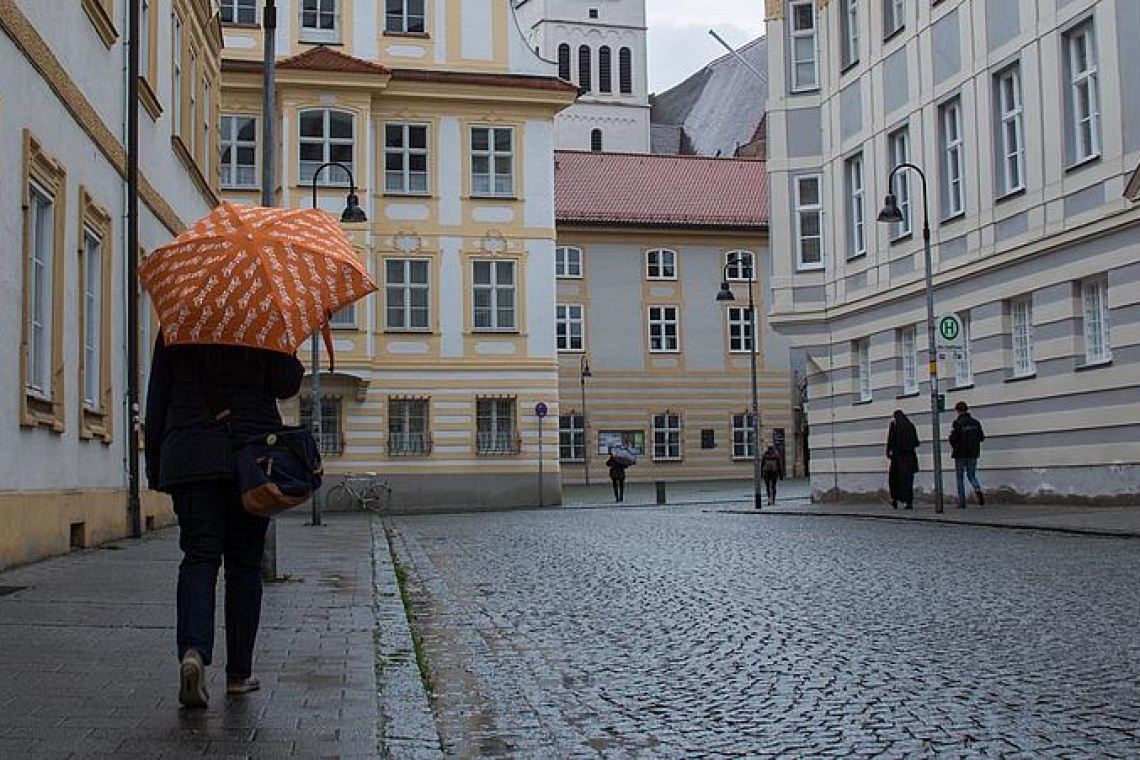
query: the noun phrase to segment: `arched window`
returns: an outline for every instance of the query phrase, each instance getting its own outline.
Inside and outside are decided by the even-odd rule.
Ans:
[[[726,279],[731,282],[745,282],[752,281],[755,276],[754,262],[755,256],[750,250],[729,250],[725,255],[725,271]]]
[[[591,132],[591,150],[595,152],[601,152],[603,149],[603,137],[601,129],[593,129]]]
[[[300,114],[299,147],[300,157],[299,178],[302,183],[310,183],[321,165],[328,162],[338,162],[347,166],[351,172],[354,168],[354,118],[351,112],[328,109],[303,110]],[[320,173],[318,183],[324,185],[349,185],[348,176],[341,168],[333,166]]]
[[[558,46],[558,73],[560,79],[571,81],[571,50],[569,44],[563,43]]]
[[[619,80],[620,92],[623,94],[632,94],[632,54],[630,48],[626,47],[622,47],[619,52]]]
[[[612,93],[612,56],[611,49],[607,46],[603,46],[599,49],[598,68],[598,74],[599,78],[598,89],[601,93]]]
[[[592,58],[592,52],[588,45],[581,45],[578,50],[579,87],[588,92],[592,91],[592,70],[591,66]]]

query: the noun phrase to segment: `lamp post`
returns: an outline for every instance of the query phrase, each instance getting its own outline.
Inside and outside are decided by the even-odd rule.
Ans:
[[[893,168],[888,177],[887,188],[893,188],[892,182],[897,172],[905,168],[915,171],[920,176],[923,200],[923,235],[925,274],[925,300],[927,323],[928,353],[928,367],[930,390],[930,412],[931,416],[935,498],[935,513],[943,513],[944,497],[942,478],[940,420],[938,405],[938,381],[932,273],[932,262],[926,177],[921,169],[913,164],[904,161]],[[904,220],[894,192],[888,192],[884,201],[884,206],[877,216],[878,222],[897,223]]]
[[[760,439],[760,428],[757,377],[757,321],[754,300],[753,285],[756,278],[756,264],[754,255],[745,256],[742,252],[731,252],[724,266],[722,284],[715,300],[719,302],[736,300],[728,283],[728,267],[735,264],[748,266],[748,296],[750,363],[752,408],[751,420],[754,478],[754,508],[758,510],[762,509],[762,489]]]
[[[590,440],[588,434],[586,403],[586,379],[593,376],[589,364],[588,357],[584,355],[580,359],[580,376],[582,407],[583,449],[583,459],[584,477],[585,485],[589,486],[589,454]]]
[[[318,179],[322,171],[333,166],[340,168],[348,175],[350,191],[346,199],[346,207],[340,216],[341,223],[354,223],[367,221],[367,217],[359,205],[354,179],[351,170],[341,162],[326,162],[315,170],[312,180],[312,208],[318,208]],[[310,338],[310,347],[312,359],[312,382],[311,427],[319,449],[323,448],[322,407],[320,384],[320,372],[319,343],[316,330]],[[312,525],[317,526],[321,524],[319,493],[314,493],[312,501]]]

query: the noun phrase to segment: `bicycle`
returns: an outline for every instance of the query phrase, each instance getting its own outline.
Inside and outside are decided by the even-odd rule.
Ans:
[[[325,496],[325,504],[330,511],[347,511],[353,508],[367,510],[384,507],[390,498],[392,490],[376,473],[347,474],[342,480],[331,487]]]

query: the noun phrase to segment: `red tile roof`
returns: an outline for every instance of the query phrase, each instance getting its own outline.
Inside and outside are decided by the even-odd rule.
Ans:
[[[576,223],[600,225],[722,227],[766,227],[768,222],[768,182],[765,161],[666,155],[555,151],[556,223]]]
[[[299,70],[371,74],[389,74],[390,70],[383,66],[353,57],[323,45],[319,45],[304,52],[281,61],[277,64],[276,68],[284,70]]]

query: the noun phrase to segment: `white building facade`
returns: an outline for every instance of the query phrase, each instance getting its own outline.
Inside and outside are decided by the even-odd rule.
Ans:
[[[792,340],[794,363],[806,381],[812,487],[817,497],[875,493],[886,488],[885,438],[891,411],[902,408],[915,422],[922,440],[918,487],[929,495],[933,487],[923,249],[924,200],[929,212],[935,315],[956,314],[967,332],[966,351],[939,364],[939,381],[947,409],[964,400],[987,430],[980,465],[986,491],[1000,498],[1047,501],[1128,501],[1140,491],[1140,209],[1125,199],[1125,185],[1140,160],[1140,90],[1123,75],[1140,67],[1140,4],[1127,0],[936,0],[932,2],[833,0],[772,0],[767,3],[769,52],[768,152],[772,194],[773,326]],[[893,190],[905,218],[902,224],[876,223],[887,190]],[[950,504],[956,501],[949,447],[943,442],[944,481]],[[888,189],[887,175],[903,161],[918,165],[925,177],[905,168]],[[954,413],[941,417],[944,439]]]
[[[513,0],[517,18],[526,40],[538,54],[556,63],[559,77],[578,85],[581,93],[576,103],[556,117],[556,140],[558,149],[645,153],[650,149],[650,111],[648,95],[646,0]]]

